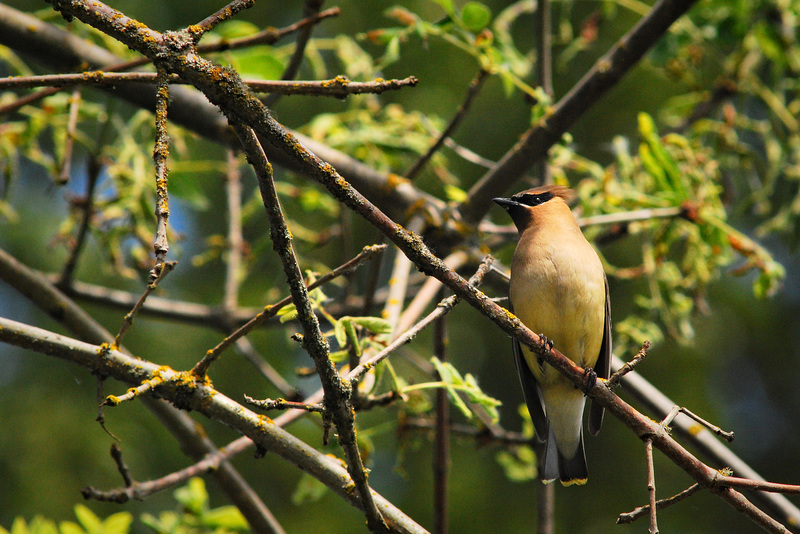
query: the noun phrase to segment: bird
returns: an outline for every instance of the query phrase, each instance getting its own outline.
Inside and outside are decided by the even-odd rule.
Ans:
[[[573,191],[562,185],[544,185],[523,191],[509,198],[493,198],[495,202],[508,212],[518,231],[519,239],[512,258],[509,291],[511,310],[532,332],[541,332],[545,342],[597,377],[609,378],[611,355],[611,327],[608,282],[599,256],[583,234],[568,204],[576,195]],[[524,396],[538,439],[545,441],[541,478],[545,484],[559,479],[564,486],[585,484],[589,478],[583,443],[583,418],[586,396],[568,379],[534,352],[513,339],[513,353]],[[599,433],[605,409],[592,401],[588,427],[592,435]]]

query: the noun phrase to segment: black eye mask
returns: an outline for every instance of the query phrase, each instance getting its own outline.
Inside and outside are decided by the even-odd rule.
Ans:
[[[533,194],[527,193],[513,196],[511,200],[518,202],[518,203],[533,207],[533,206],[537,206],[553,198],[553,194],[549,192],[545,192],[538,194]]]

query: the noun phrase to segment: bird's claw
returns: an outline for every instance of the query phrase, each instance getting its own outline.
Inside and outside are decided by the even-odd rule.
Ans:
[[[539,335],[541,347],[546,351],[549,352],[553,349],[554,343],[545,336],[544,334],[540,333]],[[537,363],[541,369],[543,366],[543,360],[540,355],[537,359]]]
[[[589,390],[593,388],[597,382],[598,378],[597,374],[594,369],[589,367],[590,368],[584,368],[584,377],[586,380],[586,389],[584,390],[584,394],[587,395]]]

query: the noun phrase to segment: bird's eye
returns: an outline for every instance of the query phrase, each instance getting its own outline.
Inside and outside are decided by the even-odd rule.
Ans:
[[[528,193],[512,197],[512,199],[522,204],[533,207],[542,204],[547,201],[553,198],[552,193],[548,192],[538,194],[534,194]]]

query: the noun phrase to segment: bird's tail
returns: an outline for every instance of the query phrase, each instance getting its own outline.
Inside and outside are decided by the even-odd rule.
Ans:
[[[566,458],[558,449],[551,424],[548,437],[545,444],[545,449],[543,461],[542,479],[545,485],[559,478],[563,486],[578,485],[582,485],[586,483],[588,479],[588,469],[585,456],[582,429],[577,449],[572,457]]]

